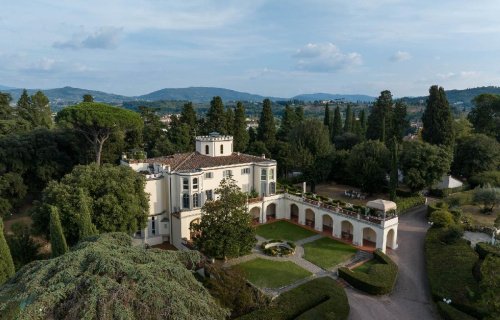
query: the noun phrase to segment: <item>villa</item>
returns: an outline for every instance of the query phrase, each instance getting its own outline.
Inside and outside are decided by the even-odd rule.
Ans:
[[[369,246],[382,249],[385,253],[386,248],[397,249],[397,235],[398,219],[396,214],[385,214],[395,210],[395,204],[389,201],[380,200],[367,206],[380,214],[372,215],[353,211],[319,201],[308,199],[301,195],[284,192],[277,192],[276,184],[277,164],[275,160],[241,153],[233,151],[233,137],[212,133],[207,136],[199,136],[195,138],[196,152],[174,154],[170,156],[144,159],[128,159],[124,155],[121,161],[122,165],[127,165],[146,176],[146,191],[150,196],[150,207],[147,227],[136,234],[136,240],[152,245],[160,244],[167,241],[179,249],[184,249],[186,244],[191,238],[190,226],[201,219],[201,208],[206,201],[212,200],[216,196],[214,192],[223,178],[231,176],[244,193],[259,195],[247,201],[248,212],[256,223],[265,223],[270,220],[285,219],[314,229],[358,246]]]

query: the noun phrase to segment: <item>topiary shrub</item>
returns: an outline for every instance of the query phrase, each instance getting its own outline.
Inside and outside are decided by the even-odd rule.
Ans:
[[[443,210],[448,210],[448,204],[444,202],[437,202],[437,203],[430,205],[428,205],[427,212],[427,218],[429,218],[434,211]]]
[[[488,243],[482,242],[476,244],[475,250],[479,255],[480,259],[485,259],[488,254],[494,255],[495,256],[500,257],[500,247],[492,245]]]
[[[442,301],[439,301],[437,304],[438,310],[443,319],[448,320],[474,320],[477,319],[461,311]]]
[[[441,228],[445,228],[455,223],[454,222],[453,216],[450,212],[443,210],[438,210],[431,213],[430,220],[433,224],[433,227]]]
[[[464,230],[458,225],[455,224],[448,226],[447,230],[442,234],[441,239],[444,242],[448,244],[452,244],[456,242],[460,239],[461,239],[464,233]]]

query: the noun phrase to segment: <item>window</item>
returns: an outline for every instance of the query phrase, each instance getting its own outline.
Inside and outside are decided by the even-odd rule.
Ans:
[[[199,195],[200,194],[197,193],[193,194],[193,208],[198,208],[200,206],[199,203]]]
[[[193,190],[197,190],[198,188],[198,178],[194,178],[192,184],[192,186]]]
[[[223,177],[231,177],[232,175],[232,170],[224,170],[223,173]]]
[[[205,147],[205,154],[209,154],[209,147],[207,144]]]
[[[207,190],[206,193],[206,200],[213,200],[213,191],[211,190]]]
[[[189,194],[183,194],[183,208],[185,209],[189,209]]]
[[[242,170],[241,168],[241,173],[242,175],[249,174],[250,174],[250,168],[243,168]]]
[[[209,179],[213,178],[213,172],[206,172],[205,175],[205,179]]]
[[[183,178],[183,190],[189,190],[189,182],[188,178]]]
[[[270,169],[269,174],[269,178],[270,180],[274,180],[274,169]]]
[[[152,217],[151,220],[151,232],[153,236],[154,234],[155,236],[156,232],[155,217]]]
[[[266,181],[267,179],[267,169],[261,169],[261,179],[262,181]]]
[[[223,154],[224,149],[222,143],[220,146],[220,153]]]
[[[270,194],[275,194],[276,192],[276,187],[275,182],[271,182],[270,184],[270,188],[269,188],[270,190]]]

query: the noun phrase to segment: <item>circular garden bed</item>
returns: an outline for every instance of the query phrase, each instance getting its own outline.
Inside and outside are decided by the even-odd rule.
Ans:
[[[290,241],[278,240],[271,240],[264,242],[261,244],[261,248],[266,255],[272,256],[276,256],[280,257],[287,256],[294,254],[296,245],[292,242]]]

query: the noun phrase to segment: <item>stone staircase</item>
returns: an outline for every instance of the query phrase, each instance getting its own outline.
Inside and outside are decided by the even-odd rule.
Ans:
[[[344,266],[348,268],[352,268],[352,267],[360,264],[373,258],[373,254],[370,252],[365,251],[361,250],[358,250],[353,258],[344,265]]]

